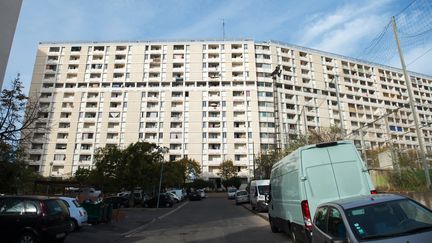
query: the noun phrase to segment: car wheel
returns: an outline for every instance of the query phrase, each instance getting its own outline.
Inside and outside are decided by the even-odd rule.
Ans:
[[[73,232],[77,230],[78,228],[78,224],[76,220],[72,218],[70,220],[70,231]]]
[[[270,216],[269,219],[271,230],[273,233],[279,233],[280,231],[280,230],[275,224],[273,221],[273,220]]]
[[[148,209],[149,205],[148,203],[144,203],[143,205],[146,209],[147,207]]]
[[[165,207],[171,207],[171,204],[167,202],[166,204],[165,202]]]
[[[255,210],[256,208],[252,203],[251,206],[252,210]]]
[[[26,231],[27,232],[23,232],[20,236],[18,242],[21,243],[35,243],[39,242],[38,238],[34,233]]]

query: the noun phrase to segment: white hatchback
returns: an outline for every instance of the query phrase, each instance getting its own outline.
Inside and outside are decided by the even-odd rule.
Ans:
[[[86,211],[78,202],[75,198],[65,197],[58,197],[62,200],[63,200],[68,207],[70,215],[71,221],[71,231],[74,231],[80,228],[83,224],[87,222],[88,218],[88,215]]]

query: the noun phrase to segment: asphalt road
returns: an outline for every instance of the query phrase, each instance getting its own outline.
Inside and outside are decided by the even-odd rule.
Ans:
[[[289,237],[285,234],[275,234],[271,232],[268,222],[264,219],[254,214],[241,206],[236,206],[233,200],[228,200],[225,194],[210,194],[209,197],[201,201],[193,201],[185,203],[170,213],[169,215],[165,214],[161,218],[130,231],[117,241],[124,243],[133,242],[138,242],[142,243],[153,242],[236,242],[245,242],[249,243],[258,242],[291,242]]]
[[[291,242],[287,234],[275,234],[271,232],[269,225],[264,213],[258,215],[250,211],[245,206],[236,206],[234,200],[228,200],[225,193],[219,193],[215,194],[209,194],[207,199],[199,201],[186,201],[175,205],[175,208],[162,208],[158,209],[150,208],[136,208],[122,209],[120,218],[114,219],[109,223],[85,226],[77,232],[71,233],[66,239],[65,243],[79,243],[83,242],[98,243],[123,243],[140,242],[144,243],[151,242],[222,242],[245,242],[250,243],[257,242],[261,243],[266,242]]]

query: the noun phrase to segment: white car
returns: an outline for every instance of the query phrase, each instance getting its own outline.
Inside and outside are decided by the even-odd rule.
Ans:
[[[228,189],[227,191],[228,199],[235,199],[235,197],[237,189],[235,188],[231,188],[233,187],[229,188]]]
[[[175,193],[171,192],[167,192],[167,194],[170,194],[175,202],[176,203],[180,202],[181,200]]]
[[[75,198],[65,197],[58,197],[62,200],[63,200],[68,207],[70,215],[71,221],[71,231],[75,231],[79,229],[83,224],[87,222],[88,218],[88,215],[86,211],[78,202]]]
[[[206,194],[204,189],[198,189],[197,192],[199,192],[201,197],[202,198],[206,198]]]

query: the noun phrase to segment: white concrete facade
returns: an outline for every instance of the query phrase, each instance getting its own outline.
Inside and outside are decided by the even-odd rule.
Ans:
[[[379,65],[306,48],[274,42],[256,42],[251,40],[195,41],[163,41],[80,43],[41,43],[38,49],[31,87],[30,95],[40,97],[40,105],[46,109],[37,125],[51,127],[49,132],[35,133],[29,151],[30,162],[44,176],[70,177],[78,167],[92,168],[93,162],[93,153],[96,148],[111,145],[124,146],[142,140],[168,147],[167,159],[176,160],[186,156],[201,162],[204,178],[216,178],[219,164],[230,158],[238,168],[240,177],[251,177],[254,154],[276,147],[284,147],[299,133],[305,133],[306,129],[318,129],[340,123],[335,84],[337,80],[340,93],[340,107],[346,132],[360,146],[360,137],[355,130],[367,123],[371,123],[382,115],[407,103],[408,98],[402,70]],[[388,127],[383,118],[364,130],[365,148],[375,148],[383,146],[390,141],[404,148],[414,148],[418,145],[410,108],[401,108],[387,117]],[[432,78],[425,75],[411,73],[420,121],[432,121]],[[432,151],[432,130],[429,125],[422,128],[427,151]],[[273,79],[271,74],[278,65],[281,69],[281,75]]]

